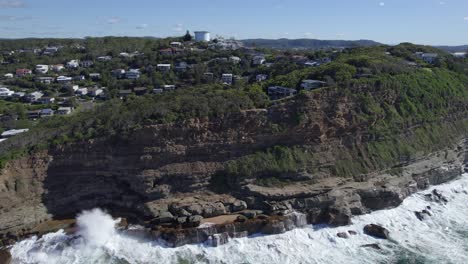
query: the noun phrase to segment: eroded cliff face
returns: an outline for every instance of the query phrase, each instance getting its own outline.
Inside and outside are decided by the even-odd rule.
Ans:
[[[438,184],[460,175],[467,158],[468,142],[464,139],[467,134],[457,135],[457,143],[429,154],[422,153],[415,158],[393,165],[399,168],[397,173],[375,168],[371,173],[344,178],[334,175],[334,165],[345,155],[351,155],[348,150],[351,146],[359,148],[363,143],[373,140],[368,133],[369,121],[358,121],[355,114],[360,106],[346,96],[330,92],[303,95],[291,101],[277,104],[268,109],[252,110],[230,115],[222,119],[196,119],[181,123],[149,126],[136,131],[130,139],[98,139],[61,146],[27,156],[9,163],[0,175],[0,232],[2,236],[27,233],[36,225],[50,219],[71,218],[83,210],[98,207],[104,208],[117,215],[148,225],[184,226],[188,228],[200,224],[200,219],[250,210],[271,215],[280,215],[292,210],[306,213],[310,223],[324,222],[339,225],[348,223],[351,215],[397,205],[408,195],[431,184]],[[240,180],[223,193],[215,193],[211,183],[214,175],[223,169],[225,162],[276,146],[306,146],[314,155],[313,166],[317,168],[313,173],[297,176],[293,182],[280,188],[259,186],[251,179]],[[466,120],[465,106],[461,106],[460,112],[452,114],[453,120]],[[411,127],[402,129],[402,134],[411,133]],[[388,102],[392,101],[392,95],[386,95]]]

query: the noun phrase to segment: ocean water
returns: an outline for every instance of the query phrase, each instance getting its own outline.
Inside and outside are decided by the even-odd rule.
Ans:
[[[468,263],[468,173],[456,180],[410,196],[399,208],[374,212],[370,214],[353,218],[353,224],[345,227],[331,228],[324,226],[310,226],[278,235],[233,239],[228,244],[215,248],[204,245],[190,245],[177,248],[167,248],[156,242],[145,242],[119,234],[114,227],[117,221],[98,209],[83,213],[77,218],[79,227],[79,236],[70,236],[61,231],[46,235],[39,239],[35,237],[16,243],[11,250],[15,263],[53,264],[110,263],[182,263],[266,263],[270,264],[305,263],[432,263],[436,264],[449,263]],[[370,223],[380,224],[390,231],[391,240],[380,240],[363,234],[363,227]],[[435,188],[450,200],[446,205],[425,199],[424,194],[430,193]],[[414,211],[420,211],[430,205],[432,216],[422,221],[415,216]],[[335,234],[355,230],[358,234],[346,239],[338,238]],[[365,248],[360,246],[378,243],[381,249]]]

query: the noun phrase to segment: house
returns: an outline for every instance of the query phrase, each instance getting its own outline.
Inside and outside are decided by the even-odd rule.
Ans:
[[[80,96],[84,96],[88,94],[88,88],[84,87],[85,88],[78,88],[75,92],[76,94]]]
[[[176,89],[176,86],[174,85],[164,85],[162,86],[165,92],[166,91],[171,91]]]
[[[39,113],[40,117],[49,117],[54,115],[54,111],[51,109],[41,109]]]
[[[125,77],[128,79],[139,79],[140,77],[140,70],[136,69],[131,69],[125,73]]]
[[[146,94],[148,89],[145,87],[135,87],[133,90],[135,94],[140,96]]]
[[[67,68],[71,69],[75,69],[79,67],[79,61],[77,60],[72,60],[66,63],[67,67]]]
[[[233,74],[222,74],[221,80],[223,84],[226,84],[231,85],[233,82]]]
[[[73,76],[72,79],[74,81],[82,81],[86,80],[86,77],[83,75],[79,75],[77,76]]]
[[[15,92],[12,96],[12,97],[17,98],[23,98],[26,94],[23,92]]]
[[[68,83],[72,81],[72,77],[63,76],[59,76],[59,78],[58,76],[56,80],[57,82],[58,83]]]
[[[173,55],[173,50],[172,48],[168,48],[166,49],[162,49],[159,51],[161,55],[165,56],[169,56]]]
[[[4,78],[9,79],[13,78],[14,77],[13,73],[8,73],[4,75]]]
[[[4,98],[11,97],[14,93],[14,91],[12,91],[5,87],[0,87],[0,98]]]
[[[259,82],[260,82],[264,81],[268,79],[268,75],[264,74],[258,74],[256,77],[256,81]]]
[[[102,94],[103,93],[103,89],[96,87],[92,87],[94,88],[89,88],[88,90],[88,94],[93,97],[96,97]]]
[[[301,84],[301,87],[305,90],[311,90],[319,88],[325,86],[326,83],[322,81],[316,80],[303,80]]]
[[[112,59],[112,57],[110,56],[99,56],[101,57],[97,57],[97,60],[101,62],[111,61]]]
[[[46,74],[49,70],[49,66],[47,65],[36,65],[35,70],[36,73],[42,74]]]
[[[51,104],[55,102],[55,98],[51,97],[42,97],[40,98],[36,101],[42,104]]]
[[[53,77],[37,77],[36,76],[35,81],[45,84],[50,84],[54,82],[55,80],[55,78]]]
[[[236,56],[231,56],[230,58],[229,56],[229,61],[235,64],[238,64],[242,61],[241,58],[240,58]]]
[[[37,91],[26,95],[25,98],[26,101],[31,103],[36,102],[41,98],[42,98],[44,94],[41,92]]]
[[[166,72],[170,71],[171,67],[171,64],[157,64],[157,69],[162,72]]]
[[[159,88],[155,88],[154,90],[153,88],[153,93],[156,94],[158,94],[163,93],[163,89]]]
[[[56,53],[57,51],[58,53],[59,48],[57,47],[49,47],[45,48],[45,49],[43,53],[43,55],[52,55]]]
[[[132,90],[120,90],[119,92],[119,96],[120,98],[124,98],[132,94]]]
[[[111,74],[113,74],[111,75],[117,78],[119,78],[119,79],[124,77],[126,72],[124,69],[115,69],[117,70],[113,70]]]
[[[321,64],[316,61],[308,61],[304,63],[304,66],[309,67],[315,67],[320,65]]]
[[[434,63],[438,60],[438,54],[434,53],[424,53],[422,56],[422,60],[423,60],[427,63],[433,64]]]
[[[89,76],[90,79],[95,81],[100,79],[101,77],[100,73],[90,73]]]
[[[40,118],[40,110],[31,110],[33,111],[28,111],[27,114],[29,119],[36,119]]]
[[[17,69],[16,72],[16,76],[19,77],[24,77],[28,75],[31,75],[32,73],[33,72],[29,69]]]
[[[123,52],[119,53],[119,56],[123,58],[129,58],[130,56],[130,54],[126,52]]]
[[[185,72],[187,70],[188,66],[189,65],[185,62],[180,62],[176,64],[175,69],[176,72]]]
[[[170,45],[171,47],[175,48],[179,48],[183,45],[182,44],[181,42],[171,42]]]
[[[93,64],[94,66],[94,62],[90,60],[84,60],[86,61],[81,61],[79,64],[80,66],[84,68],[88,68],[92,66]]]
[[[19,134],[24,133],[29,131],[29,129],[11,129],[13,130],[4,131],[1,135],[2,138],[5,138],[12,137]]]
[[[56,113],[59,115],[66,115],[71,114],[72,110],[72,107],[59,107]]]
[[[277,86],[271,86],[273,87],[268,87],[268,96],[269,96],[271,100],[276,100],[287,97],[295,95],[297,92],[297,90],[295,89],[285,87]]]
[[[254,56],[252,60],[252,64],[255,65],[260,65],[264,64],[266,60],[264,56]]]
[[[203,79],[207,80],[205,81],[210,81],[214,79],[214,74],[210,72],[206,72],[204,73],[203,74]]]
[[[53,64],[52,69],[54,72],[59,72],[63,70],[65,68],[63,64],[56,64],[58,65],[54,65]]]

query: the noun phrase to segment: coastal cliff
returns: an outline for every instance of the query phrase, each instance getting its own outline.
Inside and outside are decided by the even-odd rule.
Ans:
[[[0,174],[0,238],[4,243],[27,234],[37,233],[37,227],[53,220],[74,218],[79,212],[97,207],[105,209],[114,215],[127,218],[131,223],[142,224],[174,246],[205,241],[215,233],[231,232],[229,228],[211,229],[204,235],[193,236],[194,228],[208,219],[219,216],[234,215],[236,232],[244,235],[258,232],[279,233],[304,223],[304,220],[289,220],[293,211],[304,213],[307,223],[326,223],[332,225],[344,225],[350,223],[352,216],[399,205],[409,195],[419,190],[454,179],[461,174],[467,161],[468,152],[466,103],[452,106],[449,113],[430,123],[406,123],[398,127],[398,132],[385,139],[373,130],[385,117],[379,114],[363,115],[363,102],[337,90],[330,89],[312,93],[303,93],[292,99],[279,102],[266,109],[255,109],[232,113],[221,118],[196,118],[181,122],[147,125],[138,129],[129,137],[98,138],[57,145],[41,151],[30,153],[9,162]],[[373,98],[391,105],[399,99],[394,95],[382,92],[374,92]],[[293,224],[285,226],[285,219]]]

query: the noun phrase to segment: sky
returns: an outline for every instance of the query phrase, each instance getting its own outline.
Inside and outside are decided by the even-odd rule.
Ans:
[[[468,0],[163,0],[4,0],[0,0],[0,38],[48,37],[61,38],[80,38],[88,36],[145,36],[162,37],[183,35],[186,30],[194,31],[203,30],[210,31],[212,36],[233,37],[237,39],[258,38],[291,38],[340,39],[354,40],[361,39],[369,39],[388,44],[404,42],[433,45],[457,45],[468,44]]]

